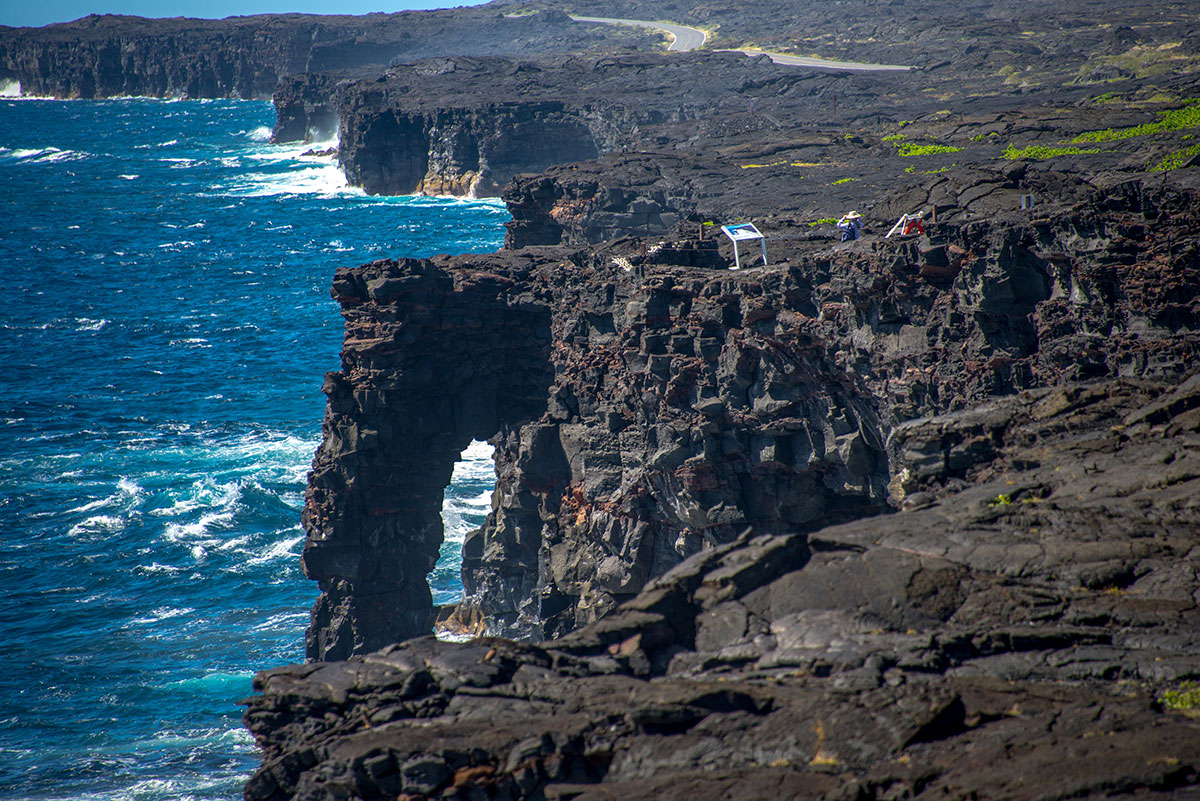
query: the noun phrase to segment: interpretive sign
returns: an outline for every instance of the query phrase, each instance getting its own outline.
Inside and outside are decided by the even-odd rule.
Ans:
[[[741,224],[722,226],[721,231],[733,242],[735,253],[735,269],[740,269],[740,261],[739,242],[760,241],[762,246],[763,266],[767,266],[768,262],[765,244],[765,236],[751,223],[741,223]]]

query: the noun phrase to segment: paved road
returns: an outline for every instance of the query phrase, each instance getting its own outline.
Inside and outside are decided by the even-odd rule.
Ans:
[[[906,71],[912,69],[912,66],[893,65],[831,60],[811,57],[795,56],[758,50],[740,49],[735,51],[744,53],[751,56],[766,55],[775,63],[783,65],[811,67],[816,68],[861,71]]]
[[[667,49],[674,52],[684,52],[698,49],[704,45],[707,40],[707,34],[698,29],[685,26],[641,20],[576,16],[570,18],[577,22],[635,26],[668,32],[675,38]],[[742,49],[734,52],[742,52],[748,55],[767,55],[774,63],[791,66],[857,71],[905,71],[913,68],[908,66],[842,61],[782,54],[763,51]]]
[[[570,17],[577,22],[626,25],[653,29],[667,32],[673,36],[675,40],[667,47],[668,51],[681,52],[695,50],[703,46],[707,39],[707,34],[698,29],[685,26],[640,20],[575,16]]]

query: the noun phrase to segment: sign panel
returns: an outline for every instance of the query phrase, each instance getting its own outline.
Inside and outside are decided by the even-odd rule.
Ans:
[[[727,226],[722,226],[722,230],[733,242],[758,240],[765,238],[752,223],[744,223],[740,224]]]

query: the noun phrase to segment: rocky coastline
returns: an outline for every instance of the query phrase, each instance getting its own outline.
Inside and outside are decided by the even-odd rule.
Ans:
[[[303,570],[322,590],[307,631],[307,663],[260,672],[244,716],[264,759],[244,790],[246,799],[599,799],[1200,798],[1200,119],[1200,15],[1186,4],[1098,2],[1064,13],[1046,3],[843,0],[832,4],[576,3],[569,8],[541,1],[360,18],[272,17],[160,22],[135,41],[131,22],[106,17],[30,32],[0,31],[0,77],[33,92],[73,98],[134,94],[275,97],[275,141],[340,139],[337,157],[351,182],[370,193],[502,196],[512,215],[501,252],[336,266],[331,293],[346,323],[341,369],[325,376],[326,413],[305,500]],[[494,444],[497,482],[488,521],[464,543],[462,604],[435,610],[426,580],[442,541],[441,496],[461,451],[474,438]],[[702,52],[661,53],[651,33],[571,22],[568,13],[694,23],[710,35]],[[865,72],[790,68],[733,48],[914,65],[911,71]],[[767,236],[768,263],[737,270],[720,224],[752,220]],[[833,221],[851,208],[863,213],[865,236],[843,243]],[[920,236],[885,237],[901,213],[924,213]],[[430,636],[438,619],[475,639],[448,643]],[[174,39],[195,21],[191,52]]]
[[[369,192],[502,195],[513,216],[500,254],[391,261],[338,270],[332,290],[347,323],[342,370],[328,376],[325,437],[309,482],[304,567],[323,589],[308,632],[308,663],[260,673],[245,718],[265,756],[246,798],[915,798],[1183,798],[1200,791],[1196,703],[1200,520],[1197,513],[1200,181],[1190,143],[1196,68],[1104,78],[1104,52],[1175,52],[1141,27],[1050,34],[1007,37],[985,22],[994,49],[957,51],[952,67],[930,58],[911,73],[802,72],[732,53],[545,56],[523,61],[453,58],[396,66],[373,78],[341,79],[332,93],[307,77],[275,97],[282,121],[318,110],[341,121],[341,164]],[[487,523],[464,544],[464,602],[434,611],[424,579],[441,538],[438,506],[456,456],[472,437],[494,443],[498,482]],[[770,265],[737,271],[717,225],[745,218],[767,231]],[[842,244],[830,219],[853,207],[865,214],[868,236]],[[925,235],[901,240],[882,236],[902,212],[924,211]],[[1017,81],[992,59],[1034,38]],[[435,618],[479,638],[459,645],[428,637]]]

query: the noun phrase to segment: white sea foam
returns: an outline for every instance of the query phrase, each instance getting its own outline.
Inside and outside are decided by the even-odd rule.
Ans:
[[[146,574],[166,573],[167,574],[178,574],[185,569],[178,567],[154,562],[149,565],[139,565],[137,568],[138,572]]]
[[[140,178],[140,174],[120,174],[118,177],[123,180],[130,181],[136,180]]]
[[[88,518],[72,527],[68,532],[68,536],[77,537],[93,534],[109,534],[123,530],[127,522],[125,518],[114,515],[97,515]]]
[[[334,163],[275,173],[250,173],[242,177],[241,181],[230,186],[227,194],[248,197],[265,197],[283,195],[314,195],[324,197],[331,197],[339,195],[364,195],[363,191],[356,187],[350,187],[340,169]]]
[[[192,548],[195,556],[195,548],[203,548],[207,546],[217,546],[222,541],[208,536],[211,529],[227,528],[233,520],[233,511],[211,511],[202,515],[198,521],[187,523],[169,523],[164,530],[164,537],[169,541],[178,543],[187,544]],[[231,501],[227,506],[233,506]]]
[[[296,611],[275,614],[253,627],[251,631],[264,632],[280,630],[295,630],[307,624],[310,614],[306,611]]]
[[[296,558],[299,554],[296,548],[304,542],[304,534],[285,539],[276,541],[261,554],[248,560],[248,564],[261,564],[267,562],[279,560],[288,560]]]
[[[255,141],[264,142],[269,140],[272,130],[269,126],[260,126],[247,132],[249,138]]]
[[[195,610],[190,607],[164,607],[153,609],[147,617],[135,618],[129,622],[133,625],[151,625],[169,619],[185,616],[193,613]]]
[[[218,775],[214,776],[140,780],[127,787],[109,791],[87,794],[73,797],[72,801],[160,801],[165,798],[174,801],[198,801],[215,797],[233,797],[239,787],[245,780],[245,776],[237,775],[222,777]]]
[[[462,500],[461,503],[469,507],[490,508],[493,492],[489,490],[481,493],[477,497]]]
[[[7,79],[0,82],[0,98],[7,99],[19,98],[21,95],[21,83],[17,80]]]
[[[108,320],[102,319],[76,318],[76,323],[78,324],[77,331],[98,331],[107,325]]]

